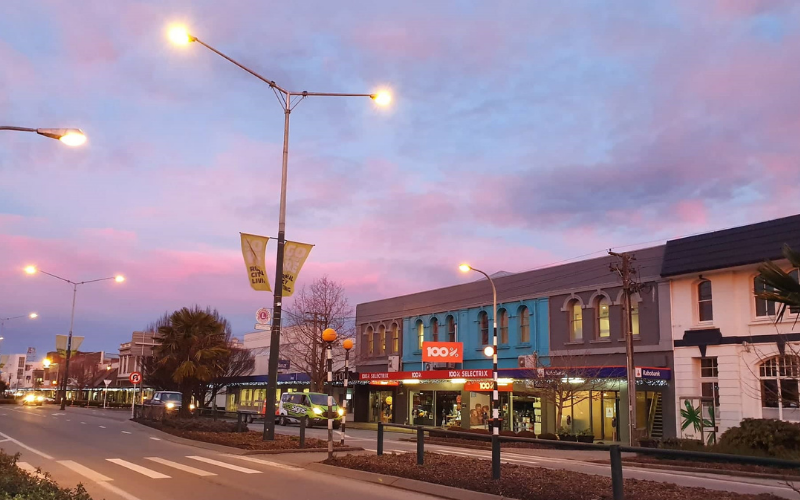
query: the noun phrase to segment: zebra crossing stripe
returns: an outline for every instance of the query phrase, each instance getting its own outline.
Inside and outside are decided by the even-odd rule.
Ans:
[[[206,463],[248,474],[258,474],[262,472],[257,470],[256,470],[238,466],[215,460],[206,457],[200,456],[187,456],[186,458]]]
[[[138,465],[121,459],[105,459],[108,461],[115,464],[129,469],[133,471],[154,479],[169,479],[170,476],[161,473]]]
[[[230,458],[234,458],[246,461],[277,468],[286,470],[299,471],[305,470],[302,468],[280,463],[256,458],[248,456],[226,454],[222,456]]]
[[[217,475],[217,474],[199,469],[193,467],[168,460],[158,457],[145,457],[145,459],[170,467],[186,472],[199,476],[213,476]]]

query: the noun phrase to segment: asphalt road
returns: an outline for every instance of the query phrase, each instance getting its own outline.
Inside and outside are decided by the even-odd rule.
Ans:
[[[60,485],[73,487],[79,483],[83,484],[95,500],[169,500],[310,499],[317,500],[331,497],[333,491],[337,497],[381,500],[395,499],[428,500],[434,497],[308,471],[302,467],[304,461],[322,459],[318,454],[240,456],[225,453],[222,449],[206,449],[165,441],[159,432],[128,421],[128,412],[70,408],[61,413],[55,406],[28,407],[0,405],[0,446],[8,453],[21,453],[19,466],[30,470],[39,467],[50,474]]]

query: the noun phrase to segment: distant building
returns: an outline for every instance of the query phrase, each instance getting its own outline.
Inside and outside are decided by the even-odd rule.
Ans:
[[[132,387],[129,378],[132,372],[143,372],[143,362],[153,356],[154,348],[160,344],[159,340],[155,337],[155,332],[148,332],[134,331],[129,342],[121,343],[119,350],[119,367],[114,385],[118,387]]]

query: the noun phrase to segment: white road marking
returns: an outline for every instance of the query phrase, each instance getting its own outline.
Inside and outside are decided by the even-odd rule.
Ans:
[[[187,456],[187,458],[210,464],[248,474],[258,474],[262,472],[259,471],[242,467],[211,459],[206,457],[198,456]]]
[[[85,425],[86,423],[87,422],[81,421],[80,423]]]
[[[305,470],[305,469],[280,463],[256,458],[248,456],[227,454],[224,454],[225,457],[234,458],[242,460],[260,464],[282,469],[287,470],[297,471],[301,471]]]
[[[377,450],[375,449],[366,449],[366,448],[363,450],[375,453],[377,453]]]
[[[7,413],[4,413],[0,414],[0,415],[5,416],[7,416]]]
[[[51,460],[53,459],[53,457],[35,449],[24,444],[16,440],[5,434],[0,432],[0,436],[5,438],[19,446],[46,459]]]
[[[70,422],[71,420],[72,419],[67,419],[67,422]]]
[[[8,442],[10,440],[8,439],[2,439],[1,441],[0,439],[0,443],[4,442]]]
[[[171,477],[161,473],[138,465],[118,458],[113,459],[105,459],[108,461],[115,464],[129,469],[146,476],[155,479],[167,479]]]
[[[100,425],[99,428],[105,429],[107,427]]]
[[[126,500],[140,500],[140,499],[113,485],[107,482],[97,482],[96,484],[101,487]]]
[[[100,483],[107,481],[111,481],[112,479],[71,460],[65,460],[61,461],[58,461],[58,463],[86,478],[95,482]]]
[[[156,437],[150,437],[151,440],[157,441],[161,441],[161,439]]]
[[[30,464],[26,462],[16,462],[16,466],[24,471],[34,475],[38,474],[37,473],[37,469]]]
[[[170,467],[186,472],[200,476],[213,476],[217,475],[217,474],[199,469],[193,467],[168,460],[158,457],[145,457],[145,459]]]
[[[131,432],[125,431],[120,431],[124,434],[131,434]]]

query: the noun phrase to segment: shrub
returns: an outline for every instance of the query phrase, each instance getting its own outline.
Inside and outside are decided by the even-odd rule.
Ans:
[[[185,431],[209,432],[216,433],[229,433],[236,432],[236,422],[218,421],[196,418],[189,419],[177,418],[168,418],[163,421],[163,426]],[[243,431],[248,431],[247,426],[243,423]]]
[[[782,456],[792,455],[800,452],[800,424],[796,424],[773,419],[744,419],[738,427],[731,428],[724,432],[720,438],[719,443],[720,448],[751,450],[763,453],[769,456]]]
[[[5,404],[17,404],[17,401],[14,399],[0,399],[0,405]]]
[[[33,500],[92,500],[81,484],[74,489],[61,488],[47,476],[43,477],[31,475],[15,466],[20,454],[12,456],[5,454],[0,449],[0,490],[3,498]]]
[[[658,448],[679,450],[688,451],[707,451],[702,440],[698,440],[675,438],[667,438],[660,441],[656,440],[657,446]]]

